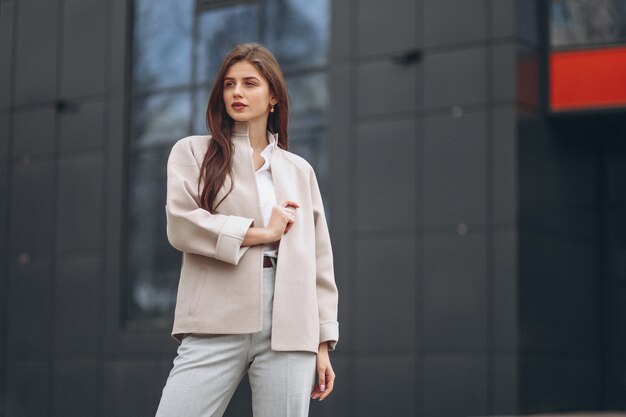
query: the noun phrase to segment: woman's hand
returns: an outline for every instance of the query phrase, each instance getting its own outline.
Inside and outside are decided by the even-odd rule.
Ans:
[[[297,203],[290,200],[285,200],[273,207],[271,217],[266,227],[250,227],[247,231],[241,245],[244,246],[251,246],[270,243],[280,240],[285,233],[292,227],[295,221],[295,210],[301,206]]]
[[[276,205],[272,209],[272,213],[269,221],[266,227],[269,233],[271,239],[268,243],[274,242],[280,240],[284,234],[288,232],[295,222],[295,210],[301,206],[298,203],[290,200],[285,200]]]
[[[330,361],[327,341],[319,345],[317,357],[317,367],[318,381],[313,390],[311,396],[312,399],[318,399],[320,402],[332,393],[334,386],[335,374],[332,368]]]

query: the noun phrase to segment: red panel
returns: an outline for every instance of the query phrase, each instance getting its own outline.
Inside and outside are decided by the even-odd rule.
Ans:
[[[556,51],[551,53],[550,60],[550,94],[551,108],[556,111],[594,109],[621,106],[626,106],[626,47],[611,47],[585,50],[567,51]]]

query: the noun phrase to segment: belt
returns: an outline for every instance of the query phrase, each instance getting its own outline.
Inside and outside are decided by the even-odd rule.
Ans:
[[[273,259],[272,258],[268,256],[264,256],[263,259],[263,267],[265,268],[269,267],[273,267],[273,263],[271,259]]]

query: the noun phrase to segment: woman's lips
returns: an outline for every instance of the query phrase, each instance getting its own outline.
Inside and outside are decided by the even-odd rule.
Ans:
[[[236,102],[231,105],[232,108],[236,110],[241,110],[247,106],[245,104]]]

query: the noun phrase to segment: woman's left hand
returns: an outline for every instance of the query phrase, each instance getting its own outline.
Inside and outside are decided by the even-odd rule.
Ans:
[[[334,386],[335,374],[331,365],[328,350],[328,344],[325,342],[319,345],[317,357],[317,369],[318,381],[313,390],[311,396],[312,399],[318,399],[320,402],[332,393]]]

